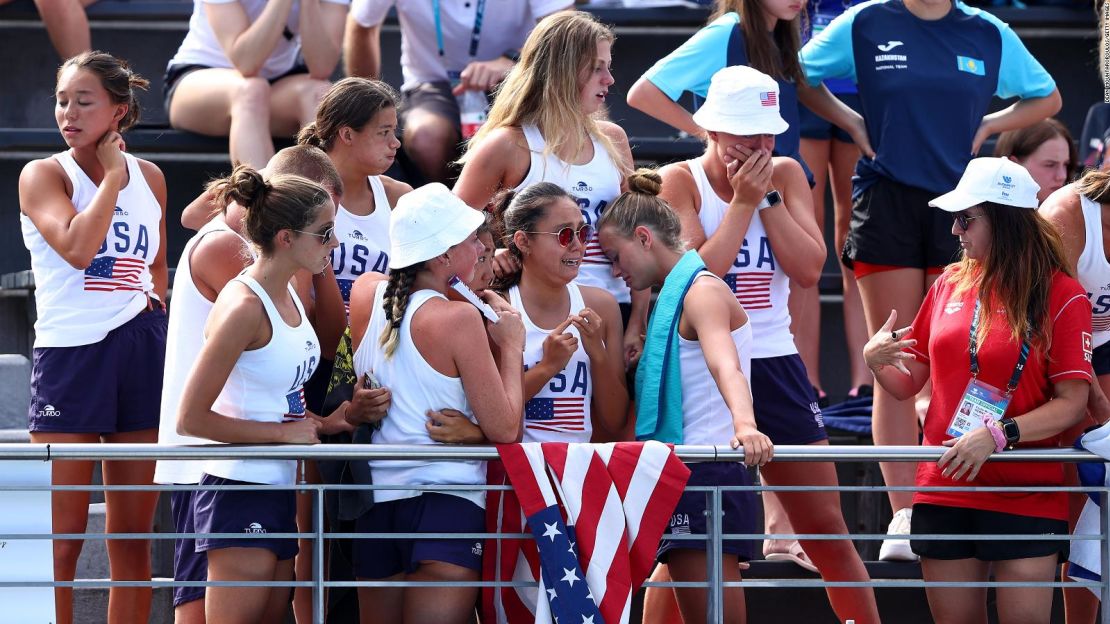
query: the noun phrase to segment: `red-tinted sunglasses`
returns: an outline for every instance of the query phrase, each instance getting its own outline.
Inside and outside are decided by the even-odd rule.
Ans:
[[[528,231],[527,234],[545,234],[557,236],[557,241],[561,247],[568,247],[571,243],[573,238],[577,237],[580,243],[584,245],[588,242],[593,231],[591,225],[585,224],[576,230],[568,226],[562,228],[556,232],[536,231]]]

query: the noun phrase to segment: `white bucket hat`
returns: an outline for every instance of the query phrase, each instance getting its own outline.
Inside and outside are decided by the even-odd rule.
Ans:
[[[706,130],[744,136],[764,134],[778,135],[786,131],[790,125],[780,116],[779,99],[779,88],[777,82],[766,74],[747,66],[732,66],[720,70],[713,75],[705,102],[693,115],[694,122]]]
[[[400,269],[428,260],[446,252],[449,248],[463,241],[486,221],[481,212],[470,207],[440,183],[431,183],[418,188],[402,196],[398,201],[390,216],[390,267]]]
[[[1021,165],[1006,158],[983,157],[970,160],[955,190],[929,201],[929,205],[950,212],[958,212],[985,202],[989,202],[1021,208],[1036,209],[1038,205],[1037,195],[1040,188],[1026,169]]]

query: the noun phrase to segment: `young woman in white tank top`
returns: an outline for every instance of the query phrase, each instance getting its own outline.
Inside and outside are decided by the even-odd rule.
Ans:
[[[221,291],[207,319],[204,344],[186,381],[178,413],[178,433],[229,443],[315,443],[322,420],[306,411],[303,386],[319,363],[320,344],[290,281],[300,269],[316,273],[326,268],[334,245],[334,205],[323,187],[298,176],[277,175],[266,181],[250,167],[240,166],[230,175],[225,196],[245,209],[244,231],[260,253],[257,261]],[[265,534],[295,531],[295,493],[291,490],[203,490],[195,494],[193,516],[197,532]],[[270,581],[292,579],[296,541],[275,539],[199,539],[195,549],[208,552],[208,580]],[[208,587],[204,598],[207,620],[271,621],[287,607],[288,589]],[[217,460],[205,462],[201,485],[254,483],[292,486],[295,481],[295,460]]]
[[[317,108],[315,121],[301,130],[297,142],[319,147],[327,153],[342,178],[344,190],[342,203],[337,209],[335,233],[340,246],[332,253],[332,266],[348,309],[351,288],[359,276],[366,272],[389,273],[389,215],[398,198],[412,189],[409,185],[383,175],[393,165],[400,142],[397,137],[397,95],[390,86],[380,81],[351,77],[337,82],[324,96]]]
[[[518,193],[505,192],[496,199],[496,213],[503,224],[505,243],[523,269],[495,282],[494,289],[507,294],[510,305],[520,313],[526,330],[524,392],[524,442],[581,442],[621,440],[625,435],[628,405],[621,351],[620,314],[612,295],[603,290],[574,283],[591,233],[571,195],[553,183],[537,183]],[[461,419],[436,419],[442,425],[432,430],[434,438],[471,443],[484,443],[480,430]]]
[[[613,81],[610,70],[613,33],[588,13],[563,11],[541,20],[525,42],[520,60],[502,84],[485,124],[468,143],[455,193],[474,208],[485,208],[501,188],[519,191],[541,180],[557,184],[575,197],[585,222],[592,227],[624,187],[623,177],[632,168],[632,158],[626,134],[618,125],[598,119]],[[606,289],[621,305],[624,327],[625,358],[628,362],[640,347],[640,338],[650,305],[650,292],[634,293],[611,275],[611,265],[601,252],[595,237],[587,243],[577,283]],[[520,269],[508,255],[500,254],[494,267],[500,276]]]
[[[713,78],[706,103],[694,116],[708,133],[706,153],[696,159],[667,166],[660,171],[663,182],[662,196],[680,217],[683,239],[700,254],[708,269],[724,279],[751,318],[753,331],[752,372],[755,414],[759,428],[777,444],[828,444],[820,410],[790,329],[789,286],[791,279],[806,288],[816,286],[827,253],[813,215],[811,191],[803,168],[792,158],[771,156],[777,134],[786,129],[776,106],[764,106],[765,94],[777,94],[777,82],[752,68],[738,66],[719,71]],[[778,534],[847,533],[838,493],[809,492],[783,497],[768,492],[763,495],[766,532]],[[797,541],[765,541],[764,557],[790,560],[820,571],[825,578],[868,580],[868,574],[850,539],[838,540],[807,540],[804,549]],[[769,485],[837,485],[835,465],[824,462],[800,466],[792,463],[770,464],[760,473]],[[865,588],[828,588],[831,603],[840,620],[877,621],[879,615],[872,590]]]
[[[103,53],[84,53],[67,60],[57,73],[55,117],[68,151],[27,163],[19,177],[20,225],[36,282],[36,336],[28,417],[33,443],[155,442],[165,347],[167,273],[164,220],[166,196],[164,174],[154,165],[125,153],[121,135],[139,120],[139,107],[132,88],[145,88],[148,81],[131,72],[125,62]],[[144,533],[151,532],[157,492],[118,492],[109,498],[109,532]],[[150,578],[150,543],[145,540],[108,540],[112,578]],[[86,528],[89,492],[56,492],[52,497],[52,527],[58,533],[82,533]],[[146,621],[150,612],[151,588],[111,588],[110,622]],[[105,461],[103,469],[105,484],[150,484],[155,464],[150,461]],[[67,540],[54,543],[54,580],[72,581],[83,541]],[[54,484],[89,485],[93,475],[92,461],[54,462],[52,470]],[[55,589],[57,622],[72,623],[72,588]]]
[[[774,455],[770,439],[756,428],[751,393],[745,374],[752,333],[748,317],[727,286],[716,276],[704,270],[692,275],[676,317],[681,390],[682,443],[742,447],[745,464],[764,466]],[[701,265],[694,252],[687,252],[681,237],[680,224],[672,210],[657,196],[661,180],[654,171],[642,170],[630,177],[630,191],[622,195],[601,220],[599,235],[605,253],[613,261],[615,272],[633,288],[661,287],[680,262]],[[665,534],[658,553],[663,563],[651,581],[674,579],[681,582],[705,582],[707,552],[703,544],[667,539]],[[672,592],[649,592],[645,621],[700,621],[706,619],[705,606],[692,596],[682,596],[688,590],[677,589]],[[689,484],[742,486],[750,484],[745,467],[738,463],[692,464]],[[724,494],[724,530],[729,533],[744,533],[754,528],[755,498],[749,491]],[[667,534],[705,532],[705,497],[691,492],[680,499]],[[726,581],[739,581],[740,561],[750,558],[750,540],[726,540],[721,553]],[[720,621],[735,624],[744,621],[742,589],[725,589],[725,613]],[[681,597],[682,613],[658,613],[662,594]],[[665,348],[654,341],[671,339],[650,335],[645,346],[645,357],[661,352]]]
[[[350,302],[355,374],[371,374],[393,391],[393,403],[372,438],[376,444],[432,444],[428,412],[452,407],[477,423],[487,439],[500,443],[518,442],[521,433],[523,324],[502,300],[499,323],[487,325],[470,303],[448,300],[450,280],[470,281],[482,246],[475,232],[485,219],[439,184],[429,184],[401,197],[391,217],[391,272],[387,282],[367,273],[356,284]],[[374,484],[408,486],[412,489],[376,491],[376,505],[357,522],[359,532],[481,532],[484,526],[484,492],[442,491],[421,487],[447,484],[480,485],[486,483],[484,462],[411,460],[370,462]],[[481,544],[472,540],[356,540],[354,558],[356,579],[376,579],[477,581],[481,565]],[[383,622],[420,621],[452,623],[470,621],[478,590],[472,587],[430,588],[359,588],[363,621]],[[490,339],[499,346],[500,360],[495,360],[489,346]]]

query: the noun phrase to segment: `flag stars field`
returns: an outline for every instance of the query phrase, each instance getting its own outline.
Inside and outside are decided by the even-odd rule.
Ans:
[[[544,537],[548,537],[552,542],[557,535],[561,535],[561,532],[557,528],[557,523],[553,524],[543,523],[546,529],[543,535]],[[573,545],[572,547],[572,553],[573,551]]]
[[[572,588],[575,581],[582,580],[577,577],[575,570],[571,569],[563,568],[564,572],[564,576],[561,580],[567,582]]]

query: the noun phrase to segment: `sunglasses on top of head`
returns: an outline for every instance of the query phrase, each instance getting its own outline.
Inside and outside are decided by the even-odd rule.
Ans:
[[[292,230],[292,231],[320,238],[321,240],[321,244],[326,246],[332,241],[334,234],[334,226],[330,226],[321,233],[298,230]]]
[[[585,245],[589,239],[592,233],[592,228],[589,224],[584,224],[576,230],[569,226],[564,227],[555,232],[539,231],[527,231],[528,234],[542,234],[553,235],[557,237],[557,241],[561,247],[568,247],[576,236],[581,244]]]

